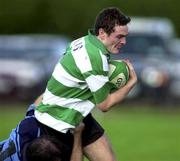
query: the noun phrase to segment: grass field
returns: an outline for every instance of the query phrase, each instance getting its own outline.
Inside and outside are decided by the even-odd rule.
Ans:
[[[127,105],[124,105],[119,108],[114,109],[110,112],[102,113],[98,111],[94,111],[94,114],[97,119],[103,126],[106,130],[106,134],[108,135],[111,142],[116,153],[118,160],[125,161],[180,161],[180,108],[169,107],[164,109],[161,107],[152,108],[144,105],[143,107],[127,107]],[[10,132],[23,117],[26,110],[27,105],[23,104],[11,105],[5,104],[0,106],[0,140],[7,138]],[[173,108],[173,110],[169,109]]]

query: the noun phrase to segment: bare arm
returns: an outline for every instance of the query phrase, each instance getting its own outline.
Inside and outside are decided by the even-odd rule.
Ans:
[[[37,107],[42,100],[43,94],[41,95],[34,101],[34,105]]]
[[[82,123],[81,123],[75,128],[74,133],[74,141],[73,148],[72,152],[71,159],[70,161],[83,161],[83,158],[82,145],[81,135],[84,128],[84,124]]]
[[[129,70],[129,74],[130,76],[129,80],[126,85],[119,89],[113,93],[108,95],[108,98],[107,96],[106,100],[96,106],[99,108],[99,109],[105,112],[107,111],[114,105],[121,102],[127,95],[129,92],[135,85],[137,81],[137,77],[134,69],[132,65],[129,61],[125,61],[127,63]]]

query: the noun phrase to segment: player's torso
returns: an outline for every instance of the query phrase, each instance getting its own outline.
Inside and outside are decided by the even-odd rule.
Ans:
[[[91,75],[94,71],[101,75],[104,70],[104,62],[103,62],[106,58],[97,47],[92,44],[88,39],[88,36],[85,36],[76,40],[71,43],[66,52],[64,56],[56,66],[51,78],[48,83],[43,99],[42,104],[38,107],[38,111],[43,113],[44,112],[53,117],[60,122],[63,124],[63,126],[69,125],[69,128],[72,128],[80,122],[83,118],[89,114],[91,110],[95,107],[95,101],[92,92],[87,84],[86,79],[89,75]],[[51,121],[55,123],[54,119],[50,118]],[[68,123],[66,124],[62,123],[63,122]]]

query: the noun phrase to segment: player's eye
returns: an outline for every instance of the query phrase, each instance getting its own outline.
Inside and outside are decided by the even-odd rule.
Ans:
[[[116,38],[118,39],[120,39],[126,36],[123,35],[117,35]]]

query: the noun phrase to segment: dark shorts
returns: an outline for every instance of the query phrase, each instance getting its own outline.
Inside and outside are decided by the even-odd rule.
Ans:
[[[85,126],[84,130],[82,134],[82,145],[85,146],[86,146],[94,142],[104,134],[104,130],[100,124],[95,120],[91,114],[89,114],[86,118],[85,117],[83,121],[85,125]]]
[[[104,130],[98,122],[93,118],[91,114],[89,114],[89,115],[85,117],[83,121],[85,125],[85,127],[82,134],[82,145],[85,146],[86,146],[94,142],[104,134]],[[71,154],[73,145],[73,135],[69,130],[66,134],[62,133],[59,132],[40,123],[38,123],[41,128],[42,132],[43,130],[44,135],[47,135],[52,136],[56,138],[63,144],[64,144],[63,159],[61,160],[66,160],[66,161],[70,159]]]

